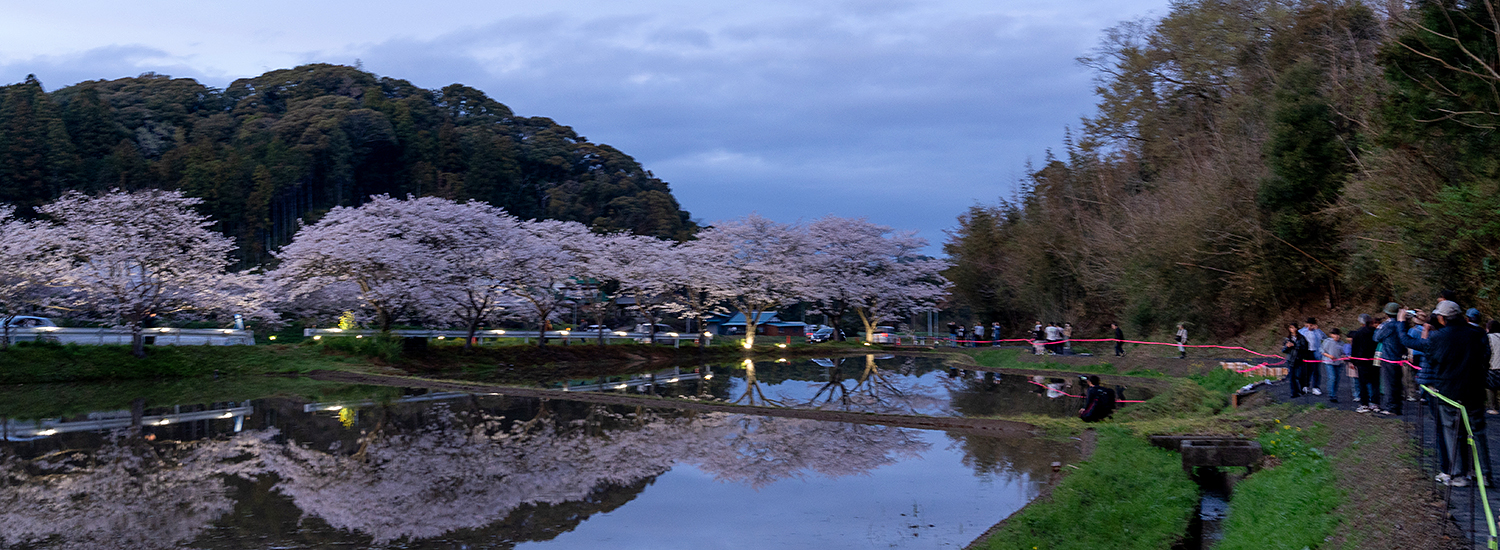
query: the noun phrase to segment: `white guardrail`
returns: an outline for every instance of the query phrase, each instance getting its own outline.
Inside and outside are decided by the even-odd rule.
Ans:
[[[132,332],[129,328],[117,327],[101,328],[36,327],[32,328],[10,328],[10,342],[27,342],[46,341],[64,344],[95,345],[130,345],[132,340]],[[255,345],[253,331],[236,329],[186,329],[165,327],[143,329],[142,333],[151,345]]]
[[[617,331],[562,331],[546,331],[546,337],[551,340],[576,341],[583,342],[596,341],[601,338],[610,343],[617,339],[629,339],[641,342],[649,341],[652,336],[648,333]],[[464,330],[401,329],[389,331],[392,335],[410,338],[456,339],[461,340],[468,337],[468,332]],[[540,336],[539,331],[524,331],[492,329],[486,329],[475,332],[476,343],[481,344],[490,339],[511,338],[534,339]],[[380,331],[370,330],[348,330],[335,328],[304,329],[304,336],[317,339],[327,336],[354,337],[367,337],[377,335]],[[695,342],[701,335],[696,333],[659,332],[654,336],[657,342],[671,342],[677,348],[682,341]],[[702,334],[707,337],[712,338],[707,332]]]

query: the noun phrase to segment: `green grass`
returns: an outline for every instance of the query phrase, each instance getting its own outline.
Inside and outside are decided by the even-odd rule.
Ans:
[[[185,378],[218,375],[225,376],[302,373],[317,369],[346,369],[361,361],[323,352],[315,346],[155,346],[148,348],[148,356],[143,359],[131,356],[129,346],[92,346],[20,343],[0,353],[0,384],[22,384],[155,378]]]
[[[1266,433],[1259,438],[1265,452],[1282,460],[1279,466],[1255,473],[1236,486],[1224,525],[1225,537],[1216,548],[1220,550],[1263,550],[1318,548],[1340,522],[1333,512],[1340,504],[1342,497],[1337,486],[1332,463],[1313,445],[1312,436],[1295,428],[1284,428]]]
[[[1198,489],[1182,470],[1180,455],[1157,448],[1119,428],[1104,427],[1099,429],[1098,445],[1091,459],[1061,482],[1048,500],[1035,502],[1008,520],[1005,526],[991,537],[984,546],[992,550],[1072,549],[1151,550],[1168,548],[1185,534],[1190,517],[1196,506]]]
[[[1056,370],[1069,372],[1103,374],[1118,374],[1118,369],[1110,363],[1103,363],[1095,365],[1072,365],[1048,362],[1035,363],[1029,362],[1022,362],[1017,359],[1022,351],[1015,349],[985,349],[969,353],[980,366],[994,368],[1045,370]]]

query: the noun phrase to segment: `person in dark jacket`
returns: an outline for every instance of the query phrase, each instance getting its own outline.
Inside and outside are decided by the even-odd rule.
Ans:
[[[1095,375],[1091,375],[1086,378],[1089,386],[1085,395],[1086,400],[1084,408],[1079,411],[1080,418],[1086,422],[1095,422],[1110,417],[1116,405],[1116,398],[1114,390],[1102,386],[1099,377]]]
[[[1356,393],[1360,403],[1359,412],[1373,412],[1379,408],[1380,400],[1380,368],[1375,363],[1374,357],[1377,345],[1374,339],[1375,332],[1373,316],[1361,313],[1358,318],[1362,326],[1350,333],[1351,346],[1350,361],[1357,370],[1358,378],[1355,382]]]
[[[1430,375],[1426,377],[1431,382],[1426,386],[1462,406],[1473,434],[1480,463],[1487,476],[1490,470],[1484,407],[1485,374],[1488,369],[1490,352],[1487,338],[1481,330],[1467,323],[1457,303],[1445,300],[1434,309],[1425,328],[1426,339],[1403,337],[1402,342],[1406,347],[1424,352],[1428,357]],[[1447,469],[1436,478],[1440,483],[1460,487],[1469,485],[1474,471],[1459,409],[1434,396],[1440,402],[1439,415],[1447,457]],[[1404,321],[1405,313],[1401,312],[1397,319]]]
[[[1113,330],[1113,337],[1115,340],[1115,356],[1124,356],[1123,345],[1123,340],[1124,338],[1123,331],[1117,323],[1112,323],[1111,326]]]
[[[1282,349],[1288,369],[1288,377],[1291,388],[1291,398],[1296,398],[1303,395],[1306,364],[1302,360],[1302,351],[1307,348],[1307,340],[1298,330],[1298,326],[1294,323],[1288,323],[1286,327],[1288,334],[1284,340]]]
[[[1388,318],[1378,326],[1373,337],[1376,344],[1376,365],[1380,372],[1381,379],[1384,383],[1384,393],[1386,404],[1379,412],[1397,415],[1401,415],[1403,410],[1403,398],[1404,390],[1403,377],[1408,366],[1402,363],[1407,355],[1407,349],[1401,342],[1401,334],[1405,332],[1405,323],[1397,319],[1402,309],[1399,303],[1387,303],[1383,311]]]

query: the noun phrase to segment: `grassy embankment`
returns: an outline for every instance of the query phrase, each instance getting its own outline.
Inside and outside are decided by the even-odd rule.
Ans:
[[[1050,498],[1038,501],[1011,518],[981,548],[1167,548],[1183,536],[1196,502],[1197,489],[1182,471],[1179,454],[1149,447],[1145,435],[1180,433],[1215,434],[1258,437],[1273,466],[1252,474],[1236,487],[1221,549],[1316,549],[1342,521],[1335,511],[1344,501],[1333,477],[1334,460],[1324,456],[1308,433],[1283,423],[1279,418],[1301,414],[1294,406],[1258,404],[1238,409],[1228,408],[1228,394],[1256,379],[1218,368],[1175,378],[1153,371],[1132,370],[1122,373],[1112,364],[1075,365],[1017,360],[1020,350],[971,350],[966,352],[980,366],[1123,376],[1141,376],[1171,380],[1169,387],[1147,402],[1125,406],[1110,420],[1098,425],[1101,440],[1093,456],[1059,484]],[[1039,426],[1056,436],[1076,434],[1090,426],[1074,418],[1012,417]],[[1186,490],[1190,497],[1180,499],[1177,490]]]
[[[1168,548],[1183,535],[1197,502],[1198,489],[1183,471],[1176,453],[1156,448],[1118,426],[1099,429],[1098,444],[1093,456],[1059,484],[1046,501],[1034,503],[1010,518],[982,547],[994,550],[1079,549],[1154,550]]]

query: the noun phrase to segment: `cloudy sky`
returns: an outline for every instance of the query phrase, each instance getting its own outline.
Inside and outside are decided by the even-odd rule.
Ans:
[[[50,91],[83,80],[132,76],[148,71],[193,78],[219,88],[238,78],[309,62],[362,63],[367,70],[433,89],[456,81],[481,89],[522,115],[550,117],[594,141],[615,145],[671,184],[684,207],[706,223],[753,212],[789,223],[835,213],[917,231],[937,245],[964,208],[1010,194],[1027,163],[1060,146],[1065,128],[1092,110],[1091,75],[1073,60],[1095,46],[1102,30],[1123,20],[1163,14],[1167,0],[926,0],[783,1],[659,0],[462,1],[437,3],[262,0],[250,3],[141,1],[129,2],[34,2],[9,5],[0,19],[0,82],[12,83],[34,72]]]

